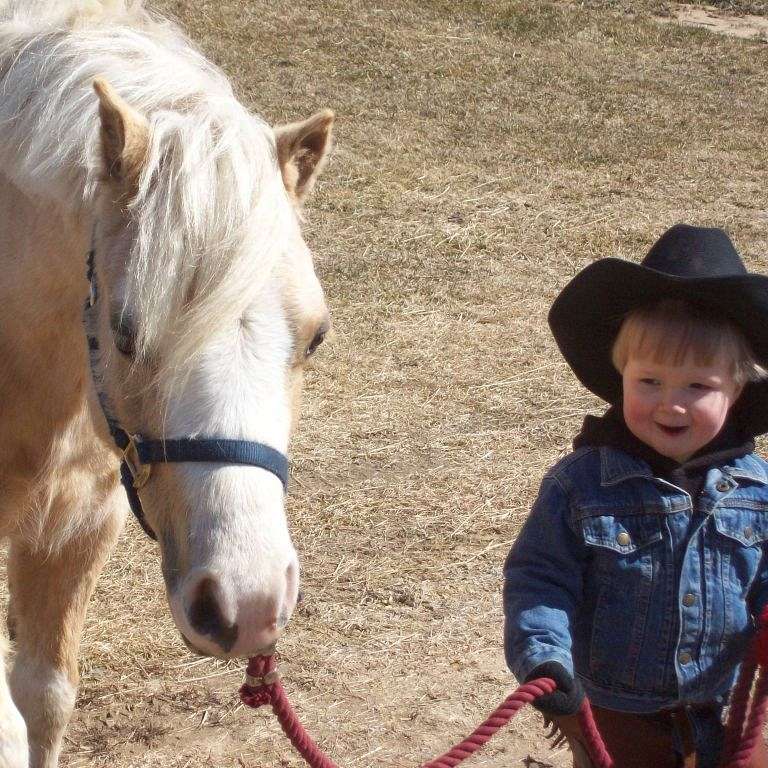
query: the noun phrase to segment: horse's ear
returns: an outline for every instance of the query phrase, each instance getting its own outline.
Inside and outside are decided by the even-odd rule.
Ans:
[[[122,99],[105,79],[99,77],[92,82],[99,100],[99,114],[101,122],[101,146],[105,172],[109,178],[133,190],[137,184],[140,173],[146,161],[149,143],[149,126],[145,117],[131,107]]]
[[[331,145],[331,136],[335,113],[327,109],[319,112],[304,121],[276,127],[275,132],[277,155],[285,187],[291,197],[297,204],[301,204],[311,190],[327,159]]]

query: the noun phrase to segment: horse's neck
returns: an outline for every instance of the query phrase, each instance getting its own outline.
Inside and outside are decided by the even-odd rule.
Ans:
[[[7,334],[12,327],[17,338],[28,337],[38,340],[54,319],[58,326],[57,334],[74,329],[79,321],[83,298],[87,293],[86,272],[90,233],[87,216],[75,217],[48,199],[29,196],[0,174],[0,265],[0,312],[4,318],[0,325],[0,337]]]
[[[14,445],[28,451],[44,444],[51,433],[64,428],[82,413],[87,372],[87,355],[81,316],[83,301],[87,291],[85,276],[88,236],[82,223],[68,218],[49,204],[29,198],[0,175],[0,337],[0,411],[0,468],[9,464],[8,453]]]

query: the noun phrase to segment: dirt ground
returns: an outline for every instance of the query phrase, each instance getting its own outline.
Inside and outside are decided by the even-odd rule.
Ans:
[[[676,221],[726,226],[752,269],[767,271],[768,47],[757,37],[734,38],[668,20],[679,6],[652,0],[561,2],[538,0],[160,0],[159,8],[178,17],[201,47],[229,73],[244,101],[272,122],[292,120],[328,106],[338,113],[337,149],[309,209],[306,229],[333,312],[335,331],[308,375],[303,418],[293,446],[294,474],[288,512],[302,564],[304,600],[281,645],[284,684],[309,729],[342,766],[417,766],[461,738],[515,685],[502,660],[500,591],[503,558],[526,515],[544,469],[565,452],[585,412],[600,410],[597,400],[580,388],[559,358],[546,326],[547,305],[573,274],[595,258],[611,255],[638,260],[656,236]],[[240,666],[193,658],[183,647],[170,621],[154,546],[130,522],[95,594],[85,634],[77,714],[68,733],[63,765],[123,767],[300,766],[270,715],[237,704]],[[525,711],[472,762],[473,766],[568,766],[565,750],[549,752],[537,715]],[[756,3],[730,6],[754,15]],[[723,18],[725,3],[705,16]]]
[[[723,11],[715,6],[697,6],[680,5],[672,7],[668,15],[657,16],[658,20],[703,28],[715,33],[746,39],[758,40],[764,42],[768,41],[768,17],[748,13],[736,15]]]

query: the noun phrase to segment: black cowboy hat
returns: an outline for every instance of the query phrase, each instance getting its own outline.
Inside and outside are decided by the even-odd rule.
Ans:
[[[722,229],[695,227],[679,224],[666,231],[653,246],[640,264],[614,258],[604,258],[586,267],[564,288],[555,301],[549,313],[549,324],[562,354],[582,384],[610,404],[621,403],[622,391],[621,376],[611,363],[611,350],[623,320],[631,310],[668,298],[683,299],[708,312],[731,321],[743,332],[760,364],[768,368],[768,276],[748,272],[732,242]],[[746,386],[735,407],[741,424],[752,436],[768,432],[768,382],[760,381]]]

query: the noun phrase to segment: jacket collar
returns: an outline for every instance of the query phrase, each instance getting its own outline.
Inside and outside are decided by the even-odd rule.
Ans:
[[[609,446],[600,446],[601,486],[608,486],[617,484],[631,478],[647,478],[651,479],[655,477],[647,463],[640,459],[632,456],[619,449]],[[723,471],[736,479],[746,480],[763,484],[768,484],[768,475],[766,471],[765,464],[753,455],[749,455],[730,460],[722,466]]]
[[[762,484],[768,484],[768,474],[766,470],[765,464],[753,455],[747,455],[732,461],[725,465],[724,470],[734,478],[748,480]]]
[[[631,478],[654,478],[653,473],[647,463],[619,449],[609,446],[599,446],[601,469],[601,486],[614,485]]]

